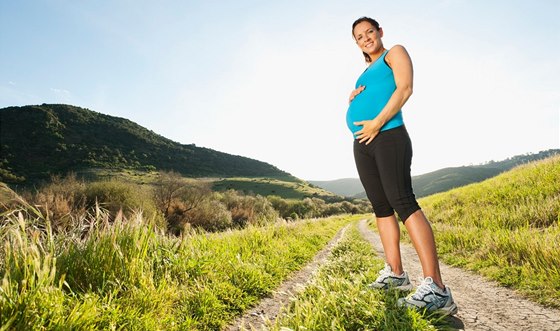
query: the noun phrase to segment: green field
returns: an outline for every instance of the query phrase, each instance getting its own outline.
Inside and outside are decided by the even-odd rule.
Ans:
[[[560,308],[560,157],[556,157],[522,166],[480,183],[473,184],[421,199],[419,202],[428,218],[432,223],[440,256],[446,263],[472,270],[497,281],[502,285],[514,288],[540,303]],[[404,226],[401,234],[408,239]]]
[[[315,255],[341,227],[357,218],[340,217],[289,224],[282,223],[260,228],[251,228],[208,235],[194,233],[178,238],[162,234],[140,216],[130,219],[118,219],[111,223],[103,213],[99,211],[83,222],[90,230],[85,236],[81,227],[64,234],[53,234],[49,227],[41,229],[33,219],[25,219],[14,214],[6,216],[0,235],[5,244],[1,253],[0,274],[2,278],[0,289],[0,330],[74,329],[89,330],[123,329],[128,330],[218,330],[234,317],[266,295],[293,271],[298,269]]]
[[[271,292],[294,271],[306,264],[343,227],[366,216],[344,216],[269,225],[215,233],[192,231],[177,237],[166,234],[138,213],[125,218],[121,213],[115,217],[95,208],[71,228],[55,232],[34,207],[27,205],[1,215],[0,237],[4,243],[0,253],[0,330],[72,329],[87,330],[219,330]],[[522,293],[543,304],[558,307],[560,300],[560,156],[523,166],[483,182],[424,198],[419,202],[433,225],[440,256],[447,263],[476,271]],[[317,272],[307,288],[284,310],[284,314],[271,328],[304,326],[308,329],[329,329],[333,326],[346,329],[434,330],[447,327],[440,318],[400,309],[395,305],[396,295],[365,290],[364,286],[375,278],[384,261],[376,257],[370,245],[362,239],[352,224],[326,264]]]
[[[324,199],[338,198],[335,194],[320,188],[312,186],[306,182],[300,181],[286,181],[268,178],[228,178],[226,179],[220,179],[213,181],[213,189],[220,191],[231,189],[241,191],[247,194],[250,193],[258,194],[263,196],[276,195],[286,199],[302,199],[308,197],[314,197]]]
[[[335,247],[329,260],[317,273],[313,280],[284,310],[281,315],[272,325],[271,330],[431,330],[448,328],[444,318],[435,314],[422,314],[417,311],[398,307],[397,299],[403,295],[397,291],[384,291],[368,290],[367,285],[377,278],[378,272],[383,266],[383,260],[377,256],[372,247],[359,233],[354,222],[340,243]]]
[[[323,267],[307,290],[285,311],[286,315],[273,326],[306,325],[312,329],[322,329],[332,324],[350,330],[360,325],[372,329],[427,330],[443,324],[437,316],[426,316],[396,307],[396,294],[366,290],[365,285],[376,277],[383,260],[374,256],[370,245],[360,238],[355,225],[364,215],[334,217],[323,219],[250,228],[213,234],[193,233],[177,238],[163,235],[140,216],[130,219],[117,219],[110,223],[103,212],[99,211],[92,218],[84,221],[91,229],[85,236],[80,228],[62,235],[53,234],[48,226],[42,229],[31,219],[26,220],[14,214],[6,216],[0,235],[6,244],[1,253],[0,330],[74,329],[87,330],[219,330],[271,292],[287,277],[306,263],[346,224],[354,224],[334,250],[329,262]],[[331,323],[325,313],[338,317]],[[326,305],[319,313],[317,304]]]
[[[252,194],[264,196],[274,195],[286,199],[299,199],[315,197],[327,200],[342,200],[342,197],[338,196],[333,193],[300,180],[269,178],[232,177],[234,178],[193,178],[190,180],[210,183],[213,190],[218,191],[223,191],[233,189],[241,192],[245,194]],[[158,175],[158,171],[143,171],[131,169],[103,169],[99,168],[80,171],[78,175],[88,180],[118,180],[143,185],[152,185],[157,179]]]

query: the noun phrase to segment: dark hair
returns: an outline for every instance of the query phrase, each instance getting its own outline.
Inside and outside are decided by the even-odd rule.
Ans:
[[[376,30],[380,30],[380,26],[378,22],[374,19],[367,17],[363,16],[365,17],[361,17],[355,21],[352,25],[352,35],[355,40],[354,31],[354,29],[359,23],[364,22],[369,22]],[[363,52],[363,54],[367,63],[368,63],[372,62],[370,57],[367,53]]]

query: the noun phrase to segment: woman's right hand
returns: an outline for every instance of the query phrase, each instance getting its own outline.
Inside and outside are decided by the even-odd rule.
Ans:
[[[365,86],[362,85],[352,91],[349,98],[349,103],[351,103],[353,99],[365,89]]]

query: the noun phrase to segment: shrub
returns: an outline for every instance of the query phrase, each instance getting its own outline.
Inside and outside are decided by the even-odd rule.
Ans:
[[[309,218],[320,217],[322,214],[322,210],[325,206],[325,202],[318,198],[306,198],[300,201],[295,200],[291,200],[289,204],[289,211],[290,215],[295,214],[300,218]]]
[[[267,200],[271,203],[272,207],[279,213],[280,217],[285,218],[291,217],[290,216],[291,212],[290,211],[290,205],[288,201],[287,200],[275,195],[269,195],[271,196],[267,196]]]
[[[115,180],[94,182],[87,185],[85,191],[88,207],[93,207],[97,203],[110,212],[113,216],[121,210],[127,215],[134,211],[142,211],[147,218],[157,218],[157,209],[148,191],[139,185]]]
[[[198,227],[211,232],[224,230],[232,227],[233,225],[231,213],[229,212],[224,204],[217,200],[211,199],[205,199],[195,207],[185,213],[185,220],[194,227]]]
[[[233,190],[229,190],[219,195],[219,199],[226,205],[227,209],[231,212],[233,224],[238,227],[243,228],[249,224],[254,225],[262,225],[273,222],[279,217],[279,213],[274,208],[271,202],[265,198],[259,195],[255,196],[243,195]]]
[[[24,193],[32,205],[36,205],[44,218],[49,219],[55,232],[63,231],[73,226],[73,217],[76,215],[81,215],[85,213],[86,208],[85,183],[77,179],[75,173],[70,173],[64,177],[58,176],[52,176],[50,182],[42,185],[38,191],[34,193]]]
[[[183,178],[179,173],[171,171],[171,172],[160,172],[154,185],[153,192],[153,198],[157,207],[163,214],[166,219],[169,215],[171,206],[173,202],[182,192],[186,186],[185,180]]]
[[[172,172],[160,172],[152,190],[152,199],[157,209],[161,212],[167,223],[167,227],[170,232],[177,235],[183,232],[190,224],[192,220],[189,214],[196,213],[193,210],[210,198],[211,192],[210,186],[207,182],[185,179],[179,173],[171,171]]]

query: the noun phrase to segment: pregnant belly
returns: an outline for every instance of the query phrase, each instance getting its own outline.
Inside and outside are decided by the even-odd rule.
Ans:
[[[376,98],[372,95],[368,93],[366,93],[367,89],[363,91],[363,92],[356,96],[349,106],[346,115],[346,119],[347,125],[351,132],[354,133],[360,130],[363,127],[354,125],[354,122],[362,121],[367,120],[371,120],[377,116],[382,109],[384,105],[380,105],[379,102],[376,102]]]

